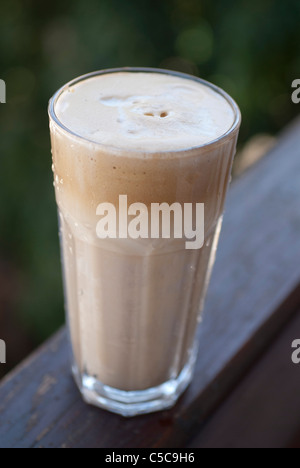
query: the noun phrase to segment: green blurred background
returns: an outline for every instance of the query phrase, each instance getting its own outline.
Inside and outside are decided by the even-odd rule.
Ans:
[[[206,1],[190,0],[72,0],[44,2],[35,0],[0,0],[0,78],[5,80],[7,85],[7,104],[0,104],[0,336],[8,345],[8,364],[6,371],[63,323],[63,305],[55,202],[53,193],[47,113],[47,102],[56,89],[76,76],[99,69],[124,66],[145,66],[169,68],[201,76],[225,88],[239,103],[243,116],[240,145],[244,145],[256,134],[274,135],[297,114],[299,108],[291,103],[291,82],[300,76],[300,42],[299,34],[300,0],[225,0]]]

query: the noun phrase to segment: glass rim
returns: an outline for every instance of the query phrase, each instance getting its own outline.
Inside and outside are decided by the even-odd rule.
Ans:
[[[56,104],[64,92],[69,88],[77,84],[98,76],[108,74],[124,72],[137,73],[156,73],[168,75],[186,79],[197,82],[211,89],[226,100],[231,107],[234,113],[234,121],[231,127],[224,133],[215,139],[203,144],[175,150],[151,151],[143,151],[139,149],[126,149],[126,151],[135,154],[141,153],[154,154],[164,154],[189,152],[201,149],[205,149],[222,142],[227,139],[239,129],[242,120],[240,108],[236,102],[226,91],[214,84],[208,81],[196,76],[176,71],[164,69],[147,67],[121,67],[119,68],[110,68],[92,72],[80,76],[68,82],[56,91],[54,95],[50,99],[48,107],[48,111],[49,119],[57,124],[60,129],[78,139],[82,142],[86,142],[92,144],[100,149],[115,153],[119,153],[124,151],[122,148],[92,140],[81,135],[73,131],[61,122],[56,114],[55,109]]]

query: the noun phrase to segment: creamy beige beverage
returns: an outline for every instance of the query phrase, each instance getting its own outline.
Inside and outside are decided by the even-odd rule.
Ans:
[[[195,335],[217,245],[217,241],[238,133],[238,111],[232,103],[214,89],[198,81],[171,74],[123,71],[92,76],[66,87],[56,97],[51,129],[56,196],[59,209],[67,307],[74,355],[80,382],[83,376],[89,376],[104,385],[123,391],[141,391],[178,379],[186,366],[191,366],[194,359]],[[186,250],[184,239],[97,239],[96,228],[99,218],[96,213],[98,204],[108,202],[118,207],[119,195],[127,195],[129,204],[139,202],[150,207],[151,203],[205,203],[205,244],[201,250]]]

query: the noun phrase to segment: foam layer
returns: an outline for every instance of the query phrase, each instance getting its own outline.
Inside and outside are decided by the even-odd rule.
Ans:
[[[229,103],[218,93],[196,81],[174,76],[157,73],[144,73],[120,72],[105,74],[90,78],[70,88],[61,95],[56,104],[55,112],[60,122],[74,133],[91,141],[125,150],[135,150],[145,152],[158,152],[183,150],[209,143],[226,133],[232,126],[234,122],[234,112]]]

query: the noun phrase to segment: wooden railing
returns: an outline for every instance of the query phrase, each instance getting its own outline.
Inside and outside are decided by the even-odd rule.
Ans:
[[[107,448],[170,447],[297,447],[300,443],[300,365],[293,364],[291,342],[300,336],[300,122],[298,119],[284,132],[275,148],[243,176],[234,182],[229,194],[218,256],[205,310],[204,320],[200,333],[200,348],[195,380],[173,410],[126,420],[118,416],[84,404],[71,378],[66,331],[62,330],[2,381],[0,388],[0,447],[103,447]]]

